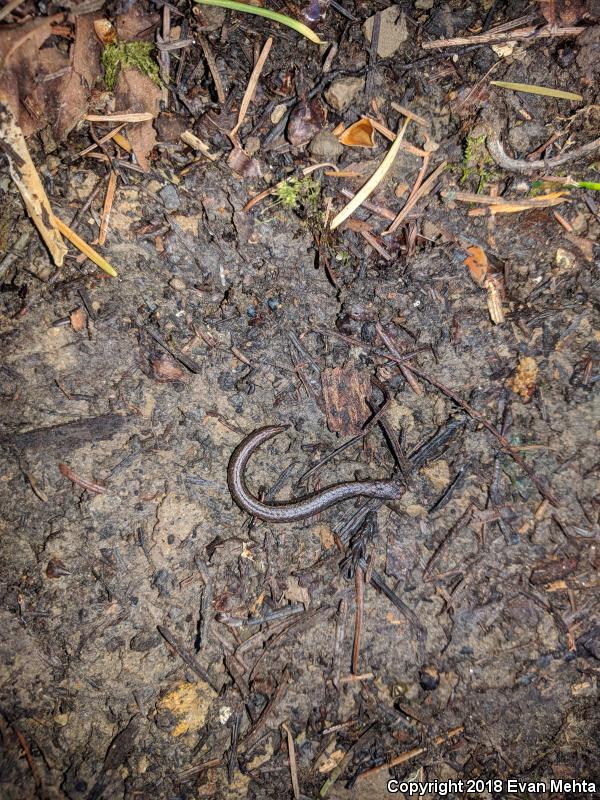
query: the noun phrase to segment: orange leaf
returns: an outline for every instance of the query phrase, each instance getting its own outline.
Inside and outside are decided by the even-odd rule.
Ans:
[[[475,283],[481,286],[484,282],[488,272],[488,259],[483,249],[475,245],[467,248],[469,255],[464,261],[470,272],[470,274]]]
[[[339,141],[346,146],[373,148],[375,145],[374,135],[375,129],[370,120],[363,118],[350,126],[338,136]]]

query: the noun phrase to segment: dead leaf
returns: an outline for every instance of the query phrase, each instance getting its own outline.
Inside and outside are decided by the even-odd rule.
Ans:
[[[56,48],[46,48],[39,51],[36,57],[36,75],[35,84],[27,94],[27,86],[22,82],[22,76],[19,77],[19,86],[20,104],[25,113],[21,112],[20,117],[25,125],[24,134],[29,136],[55,122],[62,101],[65,82],[68,78],[71,69],[68,58]]]
[[[251,158],[239,147],[234,147],[228,156],[227,163],[231,170],[237,174],[246,177],[261,177],[262,173],[259,162],[255,159]]]
[[[295,146],[301,146],[307,144],[317,133],[323,129],[327,119],[327,112],[317,96],[310,101],[303,101],[298,104],[291,113],[287,128],[287,137],[290,143]]]
[[[595,243],[592,239],[584,237],[578,236],[574,234],[567,233],[566,237],[582,254],[586,261],[592,263],[594,260],[593,250]]]
[[[137,113],[144,112],[151,113],[154,119],[158,116],[160,99],[162,94],[161,90],[151,79],[134,68],[127,68],[120,71],[115,89],[116,111]],[[127,138],[131,145],[139,166],[146,172],[149,168],[149,156],[156,143],[157,139],[152,120],[148,120],[127,126]]]
[[[338,432],[342,435],[354,435],[362,431],[363,426],[372,413],[366,401],[371,394],[370,376],[365,372],[359,371],[349,364],[348,366],[326,369],[322,373],[321,381],[325,404],[328,428],[332,431]]]
[[[56,579],[70,574],[70,572],[62,560],[57,557],[52,557],[49,561],[46,568],[46,576],[51,579]]]
[[[472,279],[478,286],[483,286],[489,269],[488,260],[485,251],[479,246],[474,245],[467,248],[469,255],[464,261],[469,270]]]
[[[117,36],[120,41],[130,41],[136,39],[153,39],[155,26],[160,22],[160,16],[155,12],[146,12],[143,7],[144,4],[135,2],[126,4],[130,6],[126,13],[117,16],[115,20],[115,25]]]
[[[100,73],[100,45],[94,34],[94,14],[75,16],[75,38],[70,53],[70,71],[62,85],[58,113],[54,127],[55,135],[58,140],[64,139],[87,112],[91,93],[97,77]]]
[[[549,24],[554,25],[572,25],[589,16],[590,6],[588,0],[538,0],[541,12]]]
[[[370,120],[366,118],[362,118],[342,132],[338,137],[341,144],[352,147],[362,147],[371,148],[375,147],[375,129]]]
[[[43,108],[44,97],[52,88],[56,90],[62,76],[53,81],[54,87],[44,85],[44,78],[53,72],[47,72],[43,65],[52,70],[58,65],[57,57],[45,54],[41,59],[40,49],[48,37],[54,33],[54,25],[64,20],[64,14],[58,14],[51,17],[41,18],[23,25],[5,25],[0,30],[0,98],[4,100],[12,111],[19,127],[26,137],[39,130],[48,123],[46,112],[49,107]],[[65,58],[59,54],[60,68],[68,66]],[[57,99],[53,107],[59,106]]]
[[[32,52],[36,53],[49,36],[53,33],[53,24],[64,21],[64,14],[57,14],[50,17],[42,17],[23,25],[3,25],[0,38],[0,72],[13,66],[24,56],[28,55]]]

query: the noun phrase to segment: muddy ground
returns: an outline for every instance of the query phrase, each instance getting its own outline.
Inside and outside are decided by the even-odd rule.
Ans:
[[[597,59],[572,37],[517,42],[507,55],[486,45],[422,50],[422,41],[480,33],[490,4],[400,2],[410,34],[394,55],[370,61],[361,23],[388,4],[345,1],[356,22],[329,8],[318,33],[340,49],[325,74],[323,50],[289,30],[229,14],[206,32],[228,90],[227,108],[219,103],[200,48],[191,47],[180,76],[194,105],[170,93],[147,174],[121,168],[104,254],[120,273],[112,280],[72,252],[60,271],[54,269],[2,161],[2,296],[1,729],[4,753],[0,793],[5,798],[292,798],[294,774],[302,797],[384,798],[388,778],[430,780],[507,778],[600,780],[598,476],[599,224],[597,192],[576,189],[561,206],[478,216],[446,190],[481,191],[517,199],[542,170],[521,176],[484,161],[466,166],[465,149],[493,119],[510,154],[521,159],[564,130],[578,146],[598,136]],[[339,190],[365,182],[313,173],[321,188],[291,208],[271,197],[244,212],[246,201],[312,163],[335,160],[339,169],[373,171],[390,145],[380,136],[374,151],[347,147],[324,156],[272,132],[271,111],[278,102],[293,103],[347,75],[368,78],[344,111],[328,110],[327,130],[370,113],[396,131],[402,119],[392,100],[427,120],[435,144],[426,174],[447,160],[447,167],[393,236],[379,237],[390,222],[363,208],[354,215],[385,249],[378,253],[357,229],[326,230],[322,214],[347,202]],[[297,479],[352,436],[351,424],[337,434],[322,388],[342,366],[355,382],[337,393],[343,423],[356,411],[360,424],[385,403],[386,436],[378,424],[309,479],[310,488],[355,478],[395,476],[409,485],[402,499],[381,505],[347,536],[342,529],[357,510],[352,501],[295,524],[254,522],[232,502],[225,477],[229,456],[246,434],[263,425],[286,423],[290,429],[261,449],[251,462],[250,485],[280,499],[308,491]],[[75,157],[93,141],[85,124],[56,146],[35,135],[27,141],[57,215],[71,221],[108,172],[104,162]],[[231,143],[204,115],[236,115],[252,69],[253,47],[275,38],[241,137],[259,140],[253,155],[263,177],[239,175],[226,162]],[[423,159],[404,150],[370,201],[398,213],[416,179]],[[503,292],[504,323],[491,323],[486,290],[475,283],[465,263],[469,245],[484,249]],[[576,103],[492,88],[485,76],[555,86],[582,94]],[[442,390],[412,375],[416,390],[388,355],[378,324],[414,366],[463,398],[467,411]],[[534,3],[495,3],[488,28],[527,15],[544,24]],[[546,498],[477,417],[496,425],[538,478]],[[598,181],[597,154],[546,174]],[[76,228],[88,242],[96,238],[104,194],[102,188]],[[197,157],[177,137],[186,127],[208,142],[218,161]],[[523,389],[514,378],[524,357],[538,372]],[[353,664],[357,593],[364,595],[361,631]],[[390,434],[408,461],[403,478],[389,444]],[[426,141],[415,123],[405,135],[418,148]],[[128,13],[124,4],[107,4],[103,14]],[[178,2],[192,29],[202,21]]]

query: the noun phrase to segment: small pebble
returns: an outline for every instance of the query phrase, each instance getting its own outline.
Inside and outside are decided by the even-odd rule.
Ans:
[[[171,210],[180,208],[180,199],[176,187],[169,183],[168,183],[159,191],[159,195],[164,203],[166,208]]]

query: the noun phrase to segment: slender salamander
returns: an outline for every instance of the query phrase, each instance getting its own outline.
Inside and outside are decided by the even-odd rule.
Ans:
[[[360,496],[379,498],[385,500],[399,499],[405,490],[398,482],[390,480],[370,480],[339,483],[295,500],[267,503],[261,502],[247,487],[245,473],[248,462],[255,451],[265,442],[287,429],[290,425],[274,425],[260,428],[248,435],[234,450],[229,463],[227,477],[229,490],[233,499],[241,509],[264,521],[276,523],[292,522],[312,516],[344,500]]]

